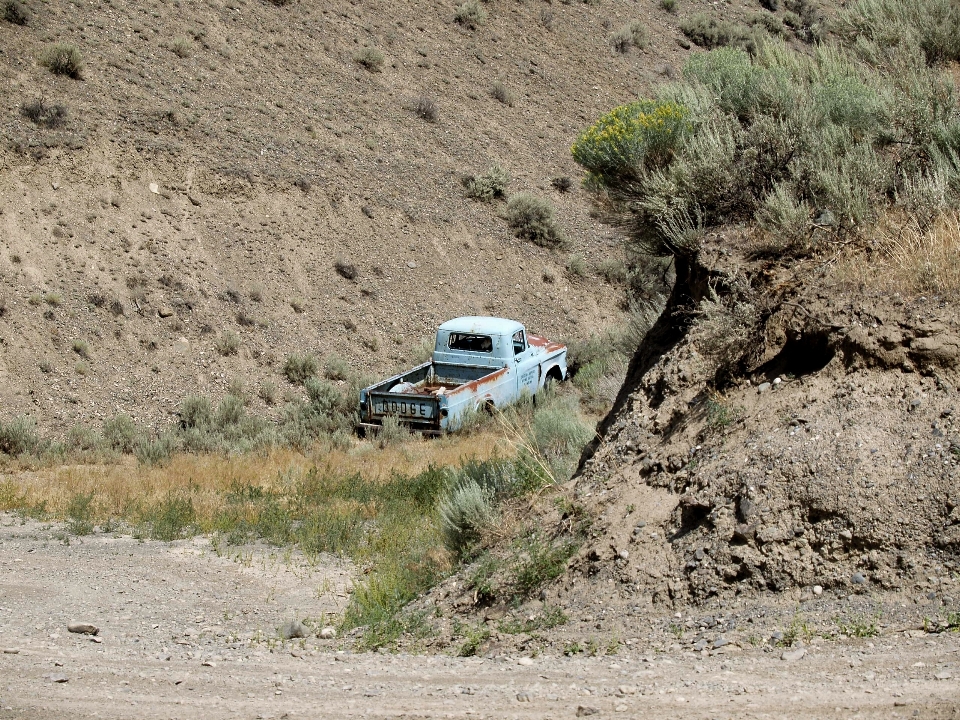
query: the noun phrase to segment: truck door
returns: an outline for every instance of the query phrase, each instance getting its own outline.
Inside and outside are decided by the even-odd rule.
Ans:
[[[535,350],[528,345],[524,330],[518,330],[513,336],[512,340],[514,356],[514,362],[517,380],[517,387],[518,397],[527,392],[531,397],[536,394],[540,381],[539,375],[540,371],[539,360]]]

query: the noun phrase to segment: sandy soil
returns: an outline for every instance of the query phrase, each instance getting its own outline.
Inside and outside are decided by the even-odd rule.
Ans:
[[[168,544],[100,534],[67,542],[61,528],[4,515],[0,533],[0,718],[80,718],[523,717],[563,718],[589,715],[625,717],[898,717],[951,718],[960,716],[960,635],[949,633],[908,638],[909,633],[863,640],[811,643],[798,660],[780,648],[731,646],[696,654],[674,648],[658,653],[640,643],[623,646],[616,656],[524,657],[516,653],[484,658],[351,653],[345,639],[280,641],[276,630],[287,618],[307,618],[314,628],[346,605],[352,569],[334,560],[312,566],[293,555],[276,555],[262,549],[220,556],[205,538]],[[67,632],[70,621],[87,621],[101,628],[96,637]]]

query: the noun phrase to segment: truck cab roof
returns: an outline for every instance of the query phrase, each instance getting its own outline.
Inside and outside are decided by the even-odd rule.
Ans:
[[[440,325],[439,330],[445,332],[466,333],[497,336],[512,335],[518,331],[524,329],[523,325],[517,321],[501,318],[482,316],[465,316],[452,319]]]

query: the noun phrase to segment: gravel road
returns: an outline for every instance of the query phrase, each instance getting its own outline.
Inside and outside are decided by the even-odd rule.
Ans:
[[[293,555],[260,550],[218,554],[206,538],[169,544],[101,534],[68,540],[60,527],[0,514],[0,718],[308,718],[373,717],[566,718],[587,716],[717,718],[765,717],[884,718],[960,718],[960,634],[900,634],[863,640],[823,641],[790,650],[731,645],[712,652],[658,652],[633,644],[614,656],[464,658],[348,652],[346,641],[311,638],[280,641],[277,630],[286,619],[299,618],[317,630],[343,608],[349,596],[353,568],[337,561],[314,566]],[[66,627],[74,621],[97,625],[98,635],[71,634]]]

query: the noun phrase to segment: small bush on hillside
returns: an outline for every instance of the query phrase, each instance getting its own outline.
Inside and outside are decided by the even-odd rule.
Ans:
[[[235,333],[229,330],[223,332],[217,339],[214,344],[214,348],[220,355],[225,357],[238,354],[240,343],[240,337]]]
[[[487,202],[504,197],[506,187],[510,180],[509,173],[499,165],[493,165],[487,172],[477,176],[467,176],[463,181],[468,197]]]
[[[350,363],[342,357],[338,356],[328,358],[324,367],[324,377],[333,381],[347,381],[353,374],[353,369]]]
[[[567,260],[566,269],[568,277],[579,279],[586,277],[588,269],[587,265],[582,255],[578,253],[571,253]]]
[[[626,53],[632,48],[643,49],[648,45],[649,41],[648,34],[642,22],[635,20],[624,25],[611,36],[610,41],[613,48],[620,53]]]
[[[898,50],[904,50],[908,53],[920,53],[928,65],[940,64],[960,59],[960,8],[954,0],[912,0],[906,3],[899,0],[858,0],[849,4],[838,13],[836,27],[858,51],[879,59],[895,56]]]
[[[579,135],[572,148],[573,158],[591,172],[587,183],[605,183],[617,179],[629,180],[635,178],[647,166],[661,166],[672,160],[675,151],[692,128],[689,109],[677,102],[666,100],[641,100],[615,109],[605,114],[592,126]]]
[[[606,258],[598,264],[596,270],[598,275],[611,284],[620,284],[626,282],[628,275],[628,271],[624,262],[618,259],[612,258]]]
[[[566,176],[559,176],[561,177],[556,177],[551,180],[551,185],[560,193],[567,193],[572,189],[573,183],[570,177]]]
[[[412,101],[410,108],[416,115],[427,122],[436,123],[439,119],[439,110],[434,100],[425,95],[422,95]]]
[[[464,27],[471,30],[475,30],[484,24],[487,19],[487,12],[477,0],[467,0],[457,8],[454,16],[454,20]]]
[[[279,7],[283,7],[291,3],[293,0],[268,0],[273,5]]]
[[[515,98],[512,92],[500,81],[495,81],[492,86],[490,93],[493,98],[505,105],[512,107],[515,102]]]
[[[707,49],[711,49],[724,46],[734,46],[753,52],[756,48],[756,41],[749,29],[742,26],[714,18],[702,13],[698,13],[681,21],[680,28],[684,35],[699,46]]]
[[[552,204],[548,201],[526,193],[519,193],[510,197],[505,210],[505,217],[508,224],[517,237],[528,240],[542,247],[555,248],[562,247],[567,244],[567,240],[557,224],[555,218],[555,211]]]
[[[366,47],[357,52],[354,56],[354,61],[369,71],[374,73],[381,72],[384,64],[384,55],[379,49],[372,47]]]
[[[39,126],[51,129],[59,128],[65,124],[68,112],[66,107],[58,104],[48,105],[41,99],[24,104],[21,108],[21,112],[22,116]]]
[[[811,0],[787,0],[786,5],[789,11],[788,15],[792,15],[796,20],[791,26],[797,38],[806,43],[815,43],[823,40],[826,34],[826,17],[817,4]]]
[[[659,4],[662,9],[672,14],[676,13],[678,9],[678,0],[660,0]]]
[[[90,359],[90,351],[88,343],[86,341],[78,339],[73,342],[72,347],[73,352],[82,358],[86,359]]]
[[[170,42],[168,46],[169,50],[182,59],[188,58],[193,52],[193,44],[187,37],[177,37]]]
[[[57,43],[45,49],[41,55],[40,62],[56,75],[63,75],[75,79],[82,79],[83,63],[79,50],[75,46],[64,43]]]
[[[297,385],[302,385],[310,378],[314,377],[318,371],[318,363],[316,358],[310,354],[305,354],[295,353],[288,356],[283,367],[283,373],[292,384]]]
[[[30,18],[29,12],[25,6],[17,0],[6,0],[3,4],[3,19],[15,25],[24,26],[29,22]]]
[[[122,414],[105,421],[103,425],[102,434],[104,441],[109,448],[119,453],[131,453],[140,437],[140,432],[136,425],[130,417]]]

